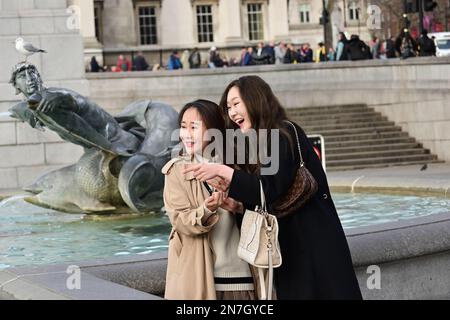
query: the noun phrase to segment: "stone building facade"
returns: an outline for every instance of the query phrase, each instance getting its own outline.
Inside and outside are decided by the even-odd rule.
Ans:
[[[324,40],[324,30],[320,23],[323,7],[323,0],[69,0],[69,2],[80,7],[81,23],[82,32],[86,40],[86,56],[96,55],[101,62],[104,58],[107,65],[115,64],[118,54],[124,54],[131,60],[136,52],[143,51],[152,64],[165,64],[172,50],[176,49],[180,51],[197,47],[203,52],[203,59],[207,60],[207,52],[210,47],[214,46],[220,49],[223,56],[229,57],[240,57],[240,51],[243,46],[255,45],[260,41],[284,41],[299,45],[306,42],[316,47],[317,43]],[[332,28],[332,43],[336,44],[338,32],[345,31],[348,35],[359,34],[362,40],[369,41],[374,34],[382,39],[397,35],[404,25],[403,16],[403,0],[326,0],[325,4],[329,9]],[[450,0],[436,0],[439,5],[433,14],[436,20],[447,30]],[[417,25],[417,15],[410,15],[411,20]]]
[[[99,48],[90,41],[94,33],[102,49],[101,61],[104,57],[106,65],[115,64],[118,54],[125,54],[131,59],[137,51],[143,51],[152,64],[157,63],[165,64],[173,48],[181,51],[198,47],[206,60],[208,50],[214,45],[228,58],[240,56],[240,51],[243,46],[255,45],[259,42],[280,41],[291,42],[296,45],[308,42],[315,48],[317,43],[324,40],[324,31],[320,21],[323,5],[321,0],[69,0],[75,4],[84,3],[81,12],[81,22],[82,33],[86,33],[83,29],[88,29],[86,36],[91,46],[87,46],[88,53],[93,53],[92,49]],[[330,18],[333,24],[333,38],[336,39],[338,31],[345,31],[351,34],[360,34],[363,39],[369,40],[371,32],[367,26],[367,9],[369,0],[327,0],[326,2],[332,10]],[[85,14],[86,9],[91,12]]]

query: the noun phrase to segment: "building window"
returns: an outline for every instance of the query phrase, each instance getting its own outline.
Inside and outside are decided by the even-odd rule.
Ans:
[[[349,16],[350,20],[359,20],[359,10],[360,10],[358,6],[357,2],[351,2],[349,5]]]
[[[138,6],[139,29],[140,41],[140,45],[148,45],[157,44],[157,25],[156,12],[156,8],[152,6]]]
[[[213,31],[213,24],[212,5],[198,5],[196,8],[197,24],[198,42],[214,42]]]
[[[247,7],[248,16],[249,36],[249,40],[263,40],[264,38],[263,25],[263,19],[262,4],[248,4]]]
[[[103,42],[103,2],[101,1],[95,1],[94,6],[94,15],[95,31],[95,35],[97,39],[99,42]]]
[[[309,23],[310,21],[310,12],[311,10],[310,5],[306,4],[302,4],[304,5],[300,5],[300,23]]]

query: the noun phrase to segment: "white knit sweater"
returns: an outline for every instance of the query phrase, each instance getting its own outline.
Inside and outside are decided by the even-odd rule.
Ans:
[[[252,275],[248,263],[239,258],[237,254],[237,250],[240,236],[239,231],[236,224],[236,220],[233,214],[220,208],[216,211],[219,216],[219,220],[216,224],[211,232],[211,241],[215,257],[214,274],[217,291],[233,291],[254,290]]]
[[[219,220],[216,224],[211,232],[211,242],[215,257],[214,274],[216,291],[241,291],[254,290],[254,286],[251,272],[248,263],[238,257],[237,252],[240,236],[236,223],[236,219],[233,213],[231,213],[219,207],[216,213],[219,215]],[[210,161],[196,154],[196,161],[205,163]],[[205,208],[206,211],[210,212],[206,207]]]

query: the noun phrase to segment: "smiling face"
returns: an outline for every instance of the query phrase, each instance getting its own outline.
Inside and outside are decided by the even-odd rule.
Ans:
[[[196,153],[200,154],[208,142],[203,138],[206,131],[207,130],[203,120],[196,108],[192,107],[184,112],[183,117],[181,123],[180,134],[180,138],[183,144],[185,150],[187,154],[192,155]]]
[[[248,131],[248,130],[252,128],[252,123],[249,116],[247,108],[241,97],[240,92],[238,87],[234,86],[229,90],[227,98],[227,109],[229,118],[235,123],[239,126],[240,130],[244,133]]]

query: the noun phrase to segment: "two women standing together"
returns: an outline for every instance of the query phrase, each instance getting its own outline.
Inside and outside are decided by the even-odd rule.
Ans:
[[[252,267],[236,255],[239,241],[239,224],[246,209],[252,210],[260,204],[260,180],[263,187],[270,213],[271,206],[286,194],[293,183],[300,162],[294,129],[288,124],[285,111],[267,83],[257,76],[246,76],[230,83],[224,92],[219,106],[210,101],[200,100],[187,104],[180,113],[179,119],[182,153],[167,164],[163,169],[165,176],[164,203],[173,228],[170,235],[165,299],[187,299],[253,300],[257,298],[256,288],[258,284]],[[321,163],[303,130],[296,124],[302,155],[306,166],[318,183],[318,192],[295,213],[279,219],[279,240],[283,262],[274,274],[277,299],[362,299],[354,270],[347,242],[330,193],[326,177]],[[245,134],[253,129],[256,133],[257,145],[266,145],[271,153],[271,159],[276,159],[278,170],[272,174],[262,174],[272,163],[250,161],[249,151],[253,146],[246,146],[245,160],[226,163],[227,155],[240,147],[225,138],[227,129],[239,130]],[[272,130],[279,130],[279,143],[272,145],[270,139]],[[210,131],[222,134],[223,139],[211,139]],[[205,152],[213,141],[218,152]],[[269,134],[259,134],[265,130]]]

